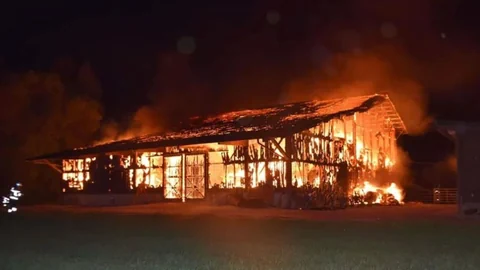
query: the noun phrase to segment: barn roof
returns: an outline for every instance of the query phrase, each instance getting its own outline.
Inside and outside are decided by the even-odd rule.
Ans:
[[[98,145],[78,148],[31,158],[30,161],[74,158],[102,153],[109,153],[151,149],[157,149],[162,147],[242,140],[271,137],[279,137],[316,126],[320,123],[329,121],[334,118],[351,115],[357,112],[364,112],[376,107],[381,108],[391,120],[398,132],[405,133],[406,129],[402,121],[388,95],[382,94],[363,96],[326,100],[317,100],[280,105],[258,109],[235,111],[201,119],[193,119],[187,126],[177,130],[116,141]]]

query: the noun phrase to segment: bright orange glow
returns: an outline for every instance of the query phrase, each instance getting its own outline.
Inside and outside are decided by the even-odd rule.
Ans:
[[[226,185],[229,187],[239,188],[243,187],[243,186],[240,180],[245,178],[245,171],[242,169],[240,169],[235,172],[236,173],[230,172],[227,174]]]
[[[388,156],[385,160],[385,167],[389,168],[393,166],[395,163],[394,161],[390,160],[390,159]]]
[[[182,188],[182,157],[180,156],[165,157],[165,177],[166,177],[165,181],[164,194],[165,198],[170,199],[178,199],[182,198],[182,193],[183,195]]]
[[[63,160],[62,165],[63,172],[62,177],[63,181],[68,181],[69,188],[73,189],[82,190],[84,189],[85,182],[90,180],[90,174],[89,170],[91,161],[96,159],[94,158],[90,159],[89,157],[85,159],[77,159]]]
[[[403,190],[394,183],[390,183],[390,185],[381,187],[374,185],[367,181],[363,181],[363,185],[358,186],[353,189],[353,193],[359,195],[367,197],[368,193],[373,194],[374,197],[371,203],[378,204],[384,203],[387,199],[388,194],[389,195],[393,196],[396,201],[401,204],[403,203]]]
[[[338,190],[351,196],[365,197],[365,203],[382,204],[394,199],[399,203],[403,203],[403,191],[399,184],[389,178],[397,156],[395,135],[391,127],[384,123],[378,123],[378,113],[373,117],[367,113],[358,113],[351,116],[347,116],[327,122],[292,135],[293,149],[290,157],[285,157],[287,138],[254,139],[238,141],[167,147],[165,151],[169,155],[174,154],[178,156],[165,156],[161,153],[147,152],[121,157],[121,165],[129,175],[130,188],[135,189],[142,185],[153,188],[164,187],[165,198],[182,198],[185,194],[186,177],[190,175],[191,171],[183,172],[187,167],[182,162],[182,155],[193,155],[197,153],[208,156],[199,168],[209,187],[218,186],[225,188],[245,188],[246,176],[250,177],[250,186],[255,188],[270,180],[275,187],[286,187],[286,162],[292,162],[292,182],[296,187],[311,186],[325,190],[320,191],[334,193]],[[81,159],[79,160],[64,160],[63,180],[69,181],[70,188],[83,189],[85,184],[90,178],[89,166],[92,160]],[[109,155],[111,169],[118,160],[118,156]],[[336,186],[337,176],[341,175],[342,183]],[[269,148],[265,146],[265,141],[270,141]],[[225,117],[238,117],[226,113]],[[352,187],[352,182],[361,184]],[[244,147],[248,147],[246,156]],[[208,178],[203,174],[208,172]]]
[[[132,161],[134,158],[130,156],[127,157],[124,162],[124,167],[129,168],[129,174],[130,184],[131,188],[137,187],[142,184],[146,184],[146,187],[151,187],[156,188],[162,186],[162,174],[160,166],[161,156],[154,152],[145,152],[137,154],[136,167],[136,171],[132,167]]]

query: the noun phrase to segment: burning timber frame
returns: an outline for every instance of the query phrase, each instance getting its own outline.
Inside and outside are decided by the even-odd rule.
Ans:
[[[79,148],[32,158],[28,160],[49,165],[61,171],[66,184],[63,192],[74,191],[110,192],[117,193],[161,189],[165,199],[203,199],[214,188],[250,190],[257,187],[264,186],[290,190],[300,186],[334,188],[336,193],[355,197],[355,190],[360,181],[369,180],[394,166],[396,154],[396,138],[407,130],[387,94],[372,95],[323,101],[313,101],[294,103],[260,109],[231,112],[203,119],[193,117],[187,125],[174,131],[107,143],[95,146]]]

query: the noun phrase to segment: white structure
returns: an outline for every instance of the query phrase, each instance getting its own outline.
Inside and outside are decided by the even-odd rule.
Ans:
[[[473,123],[453,121],[437,121],[435,124],[437,128],[441,133],[450,138],[455,142],[457,161],[457,196],[458,210],[460,214],[465,214],[466,211],[472,211],[476,210],[480,214],[480,128],[480,123]]]

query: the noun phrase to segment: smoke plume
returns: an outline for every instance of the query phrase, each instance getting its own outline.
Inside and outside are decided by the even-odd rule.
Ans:
[[[434,22],[435,11],[428,1],[412,1],[387,4],[380,0],[364,1],[355,0],[348,4],[312,6],[304,15],[309,19],[299,18],[290,13],[305,7],[293,3],[285,6],[271,4],[259,5],[252,16],[240,27],[233,28],[229,25],[220,25],[211,32],[202,30],[202,38],[195,39],[195,48],[187,54],[175,52],[161,53],[157,59],[157,71],[152,79],[148,106],[139,109],[126,123],[113,125],[121,128],[123,136],[142,135],[160,131],[173,123],[191,116],[318,98],[325,99],[385,92],[389,94],[410,134],[422,134],[427,128],[433,115],[428,109],[433,95],[437,99],[466,83],[474,81],[478,76],[476,65],[480,59],[480,54],[473,49],[464,35],[450,32]],[[347,9],[354,16],[348,20],[332,15],[329,25],[321,22],[318,15],[326,8],[332,8],[332,14]],[[305,42],[289,43],[289,36],[296,34],[289,31],[287,27],[298,24],[304,30],[299,38]],[[275,8],[276,24],[271,22],[271,7]],[[454,16],[446,11],[456,9],[452,3],[451,9],[446,9],[444,17]],[[196,60],[202,63],[196,67]]]
[[[411,170],[409,168],[412,162],[412,161],[409,155],[405,150],[398,146],[397,150],[396,161],[395,166],[392,167],[392,171],[390,177],[391,177],[390,181],[394,182],[403,187],[407,187],[412,183],[413,179],[411,174]]]
[[[152,79],[148,93],[149,104],[141,107],[123,123],[113,122],[106,123],[103,128],[102,139],[95,144],[99,144],[111,141],[125,139],[158,133],[173,127],[179,122],[200,113],[209,106],[205,106],[210,98],[208,90],[204,85],[194,74],[190,66],[190,60],[189,56],[176,53],[162,53],[158,55],[157,64],[157,69],[155,75]]]
[[[97,145],[114,141],[130,139],[136,137],[158,133],[163,131],[162,119],[158,109],[154,106],[144,106],[139,109],[129,118],[124,123],[120,123],[115,121],[109,121],[103,124],[101,128],[101,139],[95,142],[94,145]]]
[[[409,64],[406,55],[399,48],[383,48],[367,53],[346,53],[334,55],[321,69],[314,71],[307,77],[293,80],[286,88],[281,101],[295,101],[315,98],[320,99],[327,99],[371,94],[383,92],[388,93],[411,134],[418,134],[424,132],[429,122],[429,117],[427,111],[428,102],[426,94],[422,85],[409,76]],[[399,61],[391,61],[396,54]]]

